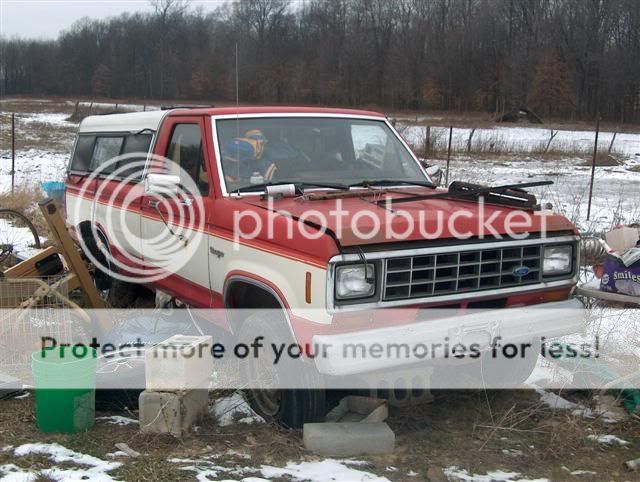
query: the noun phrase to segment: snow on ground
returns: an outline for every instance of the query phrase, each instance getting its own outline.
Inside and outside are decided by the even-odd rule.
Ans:
[[[590,232],[608,230],[612,225],[636,221],[640,220],[640,173],[627,170],[631,164],[631,160],[622,166],[612,167],[597,167],[594,185],[590,221],[586,220],[590,177],[590,168],[581,159],[567,159],[555,161],[531,160],[515,160],[511,161],[493,160],[451,160],[449,179],[463,181],[497,185],[548,180],[554,181],[553,185],[529,189],[541,203],[551,202],[553,209],[562,213],[579,226],[582,231]],[[436,161],[445,170],[444,161]]]
[[[617,413],[601,408],[592,409],[570,401],[552,392],[540,388],[533,384],[529,384],[540,396],[540,402],[554,410],[571,410],[572,415],[578,417],[582,417],[590,419],[598,419],[606,423],[616,423],[623,419],[626,415],[625,414]]]
[[[229,396],[215,400],[214,404],[211,409],[211,412],[218,421],[220,426],[227,426],[236,423],[250,424],[255,423],[264,423],[264,419],[255,413],[248,404],[240,392],[236,392]]]
[[[161,106],[159,105],[149,104],[123,103],[118,103],[84,102],[80,102],[80,106],[82,110],[87,109],[92,105],[92,108],[105,109],[111,109],[115,110],[117,104],[118,111],[123,110],[140,112],[145,111],[160,110]],[[69,101],[66,103],[70,105],[75,105],[75,102]]]
[[[614,435],[607,434],[605,435],[588,435],[587,439],[600,443],[610,445],[627,445],[630,443]]]
[[[450,466],[443,470],[448,479],[452,481],[479,482],[548,482],[548,479],[532,479],[522,478],[520,473],[516,472],[506,472],[499,470],[489,471],[486,475],[474,474],[469,474],[469,472],[456,466]]]
[[[0,244],[8,244],[12,246],[12,254],[22,259],[34,254],[38,250],[33,247],[34,239],[33,235],[27,227],[17,226],[5,219],[0,218]]]
[[[106,423],[113,425],[124,426],[132,424],[138,424],[139,421],[131,418],[122,416],[115,415],[113,416],[106,416],[96,417],[96,421],[103,421]]]
[[[69,153],[44,151],[36,149],[31,149],[24,151],[18,151],[16,154],[15,167],[16,171],[15,178],[15,184],[20,188],[28,188],[38,187],[42,182],[51,181],[63,181],[66,168],[69,158]],[[11,152],[6,150],[0,152],[0,193],[10,191],[11,187]]]
[[[119,462],[108,462],[98,458],[68,449],[56,443],[30,443],[21,445],[13,449],[14,456],[21,457],[32,455],[42,455],[47,456],[53,462],[57,464],[65,464],[65,468],[54,466],[48,469],[34,470],[24,470],[13,464],[0,465],[0,481],[19,481],[30,482],[46,478],[57,481],[86,480],[98,482],[105,482],[114,480],[107,473],[121,466]],[[69,464],[80,466],[77,468],[69,468]]]
[[[27,128],[32,124],[39,123],[54,127],[75,127],[79,124],[67,121],[69,114],[65,113],[52,113],[47,112],[43,113],[16,114],[16,124],[19,126],[27,126]]]
[[[374,482],[389,482],[389,479],[364,471],[349,466],[353,462],[327,459],[317,462],[288,463],[285,468],[266,466],[262,466],[261,471],[263,476],[271,478],[283,478],[287,477],[293,480],[316,482],[351,481]],[[359,462],[354,465],[361,465]]]
[[[203,482],[224,479],[231,476],[240,477],[242,482],[252,482],[276,479],[284,479],[294,481],[317,482],[332,482],[336,481],[355,482],[391,482],[387,478],[365,471],[363,467],[369,465],[365,462],[354,460],[345,460],[327,459],[315,461],[306,461],[298,463],[290,462],[284,467],[265,465],[254,467],[228,461],[223,465],[216,460],[219,456],[211,455],[193,459],[175,458],[168,461],[176,464],[181,471],[195,472],[198,481]]]
[[[488,151],[493,143],[495,151],[515,153],[527,153],[539,151],[541,146],[545,147],[550,137],[550,129],[541,127],[524,127],[499,126],[488,128],[477,128],[472,137],[472,149],[481,146]],[[595,131],[563,130],[553,130],[558,133],[551,142],[549,149],[553,151],[575,152],[588,153],[592,152],[595,138]],[[628,133],[617,133],[611,152],[615,152],[628,156],[634,156],[640,153],[640,134]],[[425,127],[399,123],[398,128],[402,133],[404,139],[411,145],[423,148],[425,139]],[[454,127],[452,135],[452,151],[466,150],[468,139],[472,129]],[[431,141],[439,149],[445,149],[448,143],[449,127],[432,126],[430,131]],[[598,139],[599,149],[607,149],[613,137],[614,132],[600,132]]]

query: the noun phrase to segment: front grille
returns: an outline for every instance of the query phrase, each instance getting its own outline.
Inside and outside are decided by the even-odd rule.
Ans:
[[[535,284],[541,282],[542,246],[538,246],[505,247],[467,251],[389,258],[385,260],[385,277],[383,287],[383,301],[431,297]]]

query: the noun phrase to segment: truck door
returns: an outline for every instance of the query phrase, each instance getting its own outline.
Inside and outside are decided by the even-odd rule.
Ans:
[[[151,162],[147,174],[147,182],[150,175],[158,173],[180,177],[180,185],[174,194],[162,194],[146,192],[141,207],[141,223],[142,255],[155,285],[194,306],[209,306],[211,302],[209,280],[207,226],[205,213],[210,209],[209,179],[206,166],[207,144],[204,140],[204,122],[202,116],[168,117],[163,126],[154,152],[158,157]]]

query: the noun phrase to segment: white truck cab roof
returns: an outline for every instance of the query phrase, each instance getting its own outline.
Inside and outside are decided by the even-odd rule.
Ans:
[[[158,130],[163,119],[171,110],[157,110],[155,111],[139,112],[118,114],[96,115],[86,117],[80,124],[79,129],[79,133],[85,133],[98,132],[102,133],[111,132],[138,132],[145,129],[149,129],[154,131]]]

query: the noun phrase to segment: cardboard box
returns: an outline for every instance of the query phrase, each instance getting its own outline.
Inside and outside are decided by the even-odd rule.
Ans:
[[[213,359],[210,352],[212,344],[212,336],[194,336],[175,335],[145,351],[145,365],[146,387],[147,391],[184,391],[198,388],[203,389],[208,388],[208,380],[213,371]]]

